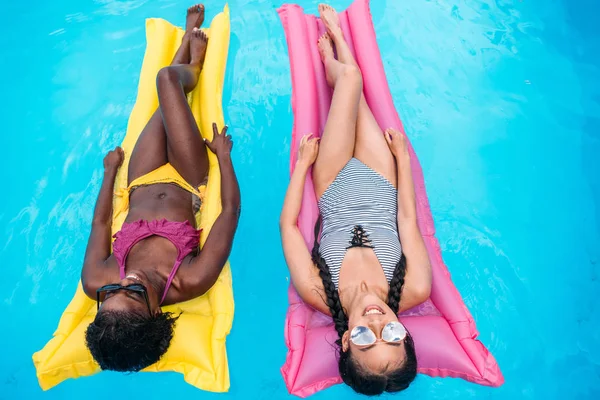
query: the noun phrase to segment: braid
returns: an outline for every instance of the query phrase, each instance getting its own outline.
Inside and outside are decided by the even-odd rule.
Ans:
[[[319,252],[319,244],[318,239],[320,228],[321,217],[319,216],[315,226],[315,238],[312,253],[312,259],[319,270],[319,275],[322,280],[325,294],[327,299],[326,303],[331,313],[339,339],[335,342],[341,347],[341,338],[348,328],[348,320],[341,303],[338,291],[333,282],[329,268]]]
[[[403,286],[405,281],[406,267],[406,259],[404,254],[402,254],[400,259],[395,268],[392,280],[390,282],[390,287],[388,293],[388,299],[387,303],[394,313],[398,314],[400,304],[400,300]]]

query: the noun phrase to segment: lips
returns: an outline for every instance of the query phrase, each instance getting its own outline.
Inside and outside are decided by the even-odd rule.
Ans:
[[[133,280],[141,283],[142,281],[137,275],[133,274],[129,274],[125,277],[128,279],[132,279]]]
[[[370,305],[372,306],[368,306],[365,310],[363,316],[376,315],[384,315],[385,313],[381,307],[374,305]]]

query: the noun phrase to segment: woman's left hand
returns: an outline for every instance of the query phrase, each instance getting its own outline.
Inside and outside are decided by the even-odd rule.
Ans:
[[[103,161],[105,171],[114,172],[116,173],[118,169],[122,164],[124,160],[124,152],[121,147],[117,146],[115,149],[108,152]]]
[[[320,138],[316,137],[311,133],[302,137],[298,150],[297,163],[301,164],[308,168],[315,162],[318,154],[319,144]]]

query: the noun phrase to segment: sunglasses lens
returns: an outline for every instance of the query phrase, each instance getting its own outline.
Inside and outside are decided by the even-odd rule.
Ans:
[[[126,286],[123,286],[119,284],[110,284],[112,285],[107,285],[99,289],[98,292],[100,302],[103,302],[106,298],[108,294],[121,290],[125,290],[138,293],[142,293],[146,291],[146,289],[143,285],[139,284],[134,284]]]
[[[394,321],[387,324],[384,328],[382,332],[382,339],[387,342],[397,342],[401,341],[406,337],[407,333],[406,329],[400,322]]]
[[[376,337],[374,333],[368,328],[363,326],[356,326],[351,332],[351,341],[356,345],[361,346],[370,345],[376,342]]]
[[[113,285],[107,285],[99,289],[98,292],[100,302],[103,302],[106,298],[107,295],[115,291],[116,290],[120,289],[121,286],[116,284],[111,284]]]

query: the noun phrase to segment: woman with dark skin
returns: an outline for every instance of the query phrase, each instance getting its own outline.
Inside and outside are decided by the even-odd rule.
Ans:
[[[122,229],[117,233],[111,254],[111,232],[113,193],[116,175],[124,157],[122,149],[118,147],[104,158],[104,177],[95,210],[81,278],[85,294],[98,302],[98,314],[86,331],[87,345],[100,368],[121,371],[138,371],[158,361],[168,348],[177,316],[161,312],[161,306],[182,302],[202,296],[216,282],[229,255],[240,212],[240,193],[230,154],[232,143],[226,127],[220,133],[213,123],[213,142],[203,141],[187,101],[186,94],[195,89],[204,60],[208,38],[199,28],[204,20],[204,5],[196,5],[188,9],[185,34],[171,65],[160,70],[157,76],[159,107],[148,122],[135,145],[128,168],[128,185],[169,163],[192,190],[175,183],[158,183],[134,184],[129,191],[129,211]],[[198,245],[199,232],[196,228],[195,212],[199,209],[196,188],[207,183],[209,165],[207,147],[217,156],[221,175],[221,210],[200,252]],[[125,249],[119,255],[116,249]]]
[[[280,219],[280,228],[284,252],[294,286],[304,302],[323,313],[331,315],[339,338],[336,342],[340,352],[339,371],[343,381],[359,393],[371,395],[405,390],[417,375],[417,359],[412,337],[399,320],[398,313],[426,301],[430,294],[432,280],[431,269],[425,245],[417,224],[415,194],[407,142],[403,134],[393,129],[381,130],[363,95],[361,72],[343,35],[336,12],[331,6],[320,4],[319,11],[327,32],[319,40],[317,45],[324,65],[327,82],[333,91],[331,104],[321,141],[307,134],[300,143],[296,165],[291,177]],[[315,191],[319,199],[320,223],[316,225],[314,248],[308,249],[297,225],[303,194],[305,179],[311,168]]]

